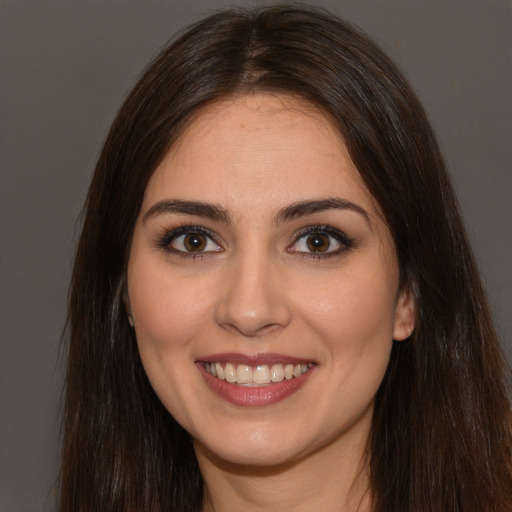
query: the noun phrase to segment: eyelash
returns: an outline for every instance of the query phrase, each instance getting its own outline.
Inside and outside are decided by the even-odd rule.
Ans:
[[[192,251],[188,252],[173,248],[171,244],[181,236],[186,235],[200,234],[206,238],[212,242],[221,248],[219,251],[213,251],[214,252],[221,252],[222,248],[221,244],[217,242],[215,234],[209,230],[201,226],[189,225],[185,225],[166,231],[157,239],[157,247],[177,256],[194,259],[204,257],[211,253],[212,251]]]
[[[354,240],[341,231],[326,225],[313,225],[305,228],[298,232],[293,238],[293,242],[287,247],[287,251],[292,254],[295,254],[303,258],[307,258],[319,260],[326,259],[339,255],[354,246]],[[159,237],[156,243],[157,247],[177,256],[194,259],[205,257],[213,252],[222,252],[222,245],[218,242],[215,234],[202,226],[188,225],[183,225],[173,229],[167,230]],[[212,242],[219,247],[219,251],[185,251],[173,248],[171,244],[181,236],[199,234],[207,238],[207,243]],[[328,252],[315,252],[297,251],[292,248],[310,235],[324,235],[336,241],[341,246]]]
[[[313,225],[305,228],[296,235],[292,244],[288,247],[288,252],[294,253],[304,258],[308,258],[322,260],[337,256],[354,246],[354,240],[341,231],[326,225]],[[340,246],[339,248],[326,252],[312,252],[294,251],[290,249],[300,241],[312,235],[325,235],[335,240]]]

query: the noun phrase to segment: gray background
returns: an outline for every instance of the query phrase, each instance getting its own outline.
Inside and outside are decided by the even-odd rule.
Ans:
[[[148,59],[179,28],[200,16],[205,10],[229,4],[212,1],[48,1],[0,0],[0,246],[0,342],[0,512],[28,512],[53,509],[52,486],[56,474],[58,455],[58,407],[63,366],[58,364],[59,338],[63,327],[70,266],[76,240],[76,223],[91,172],[110,123],[124,95]],[[329,1],[315,1],[354,22],[379,41],[406,72],[426,106],[450,164],[470,235],[508,355],[512,361],[512,200],[512,94],[512,5],[510,1],[479,0]]]

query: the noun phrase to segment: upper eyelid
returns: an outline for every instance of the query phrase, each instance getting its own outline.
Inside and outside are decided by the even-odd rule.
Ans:
[[[292,242],[297,240],[302,237],[311,234],[322,233],[339,238],[343,241],[347,243],[353,243],[353,238],[348,235],[343,231],[337,228],[327,225],[311,225],[303,228],[299,230],[291,236],[289,240]],[[340,235],[337,237],[334,235]]]
[[[217,236],[215,232],[205,226],[188,224],[180,224],[179,226],[164,229],[164,234],[175,236],[184,234],[198,232],[204,234],[213,238]]]
[[[157,237],[157,245],[160,247],[168,247],[172,241],[180,236],[196,232],[200,233],[208,237],[217,245],[223,247],[222,243],[219,239],[220,237],[213,231],[203,226],[195,225],[180,225],[173,228],[164,229]]]
[[[181,224],[171,228],[166,228],[158,237],[158,245],[162,247],[167,246],[176,238],[188,233],[198,232],[207,236],[216,244],[223,248],[226,245],[221,236],[214,231],[204,226],[195,224]],[[312,224],[303,227],[295,231],[288,239],[285,246],[289,247],[297,242],[301,238],[310,234],[319,233],[324,233],[335,238],[341,243],[347,246],[353,245],[354,240],[343,231],[332,226],[324,224],[320,225],[316,224]]]

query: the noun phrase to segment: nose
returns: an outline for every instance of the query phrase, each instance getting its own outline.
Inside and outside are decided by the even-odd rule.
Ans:
[[[215,319],[218,325],[229,331],[238,333],[248,337],[257,337],[286,326],[291,322],[292,312],[287,299],[287,293],[282,273],[270,260],[262,256],[245,258],[226,270],[225,276],[221,285],[222,289],[221,297],[215,309]]]

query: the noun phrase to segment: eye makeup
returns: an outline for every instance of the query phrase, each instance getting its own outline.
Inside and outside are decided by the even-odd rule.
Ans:
[[[157,236],[155,246],[171,254],[183,257],[195,258],[202,257],[215,252],[222,252],[224,247],[219,243],[217,235],[203,226],[193,225],[181,225],[172,229],[167,229]]]
[[[337,256],[354,247],[354,239],[349,237],[342,231],[327,225],[314,225],[303,228],[295,237],[292,244],[288,246],[287,251],[290,253],[299,255],[304,258],[323,259]]]
[[[174,228],[164,230],[156,237],[155,247],[163,250],[172,255],[189,258],[205,257],[214,253],[224,252],[224,248],[219,236],[209,229],[199,225],[181,225]],[[327,225],[311,225],[303,228],[290,237],[293,241],[287,245],[286,250],[289,254],[294,254],[303,258],[320,259],[325,259],[337,256],[354,247],[354,239],[350,237],[340,230]]]

